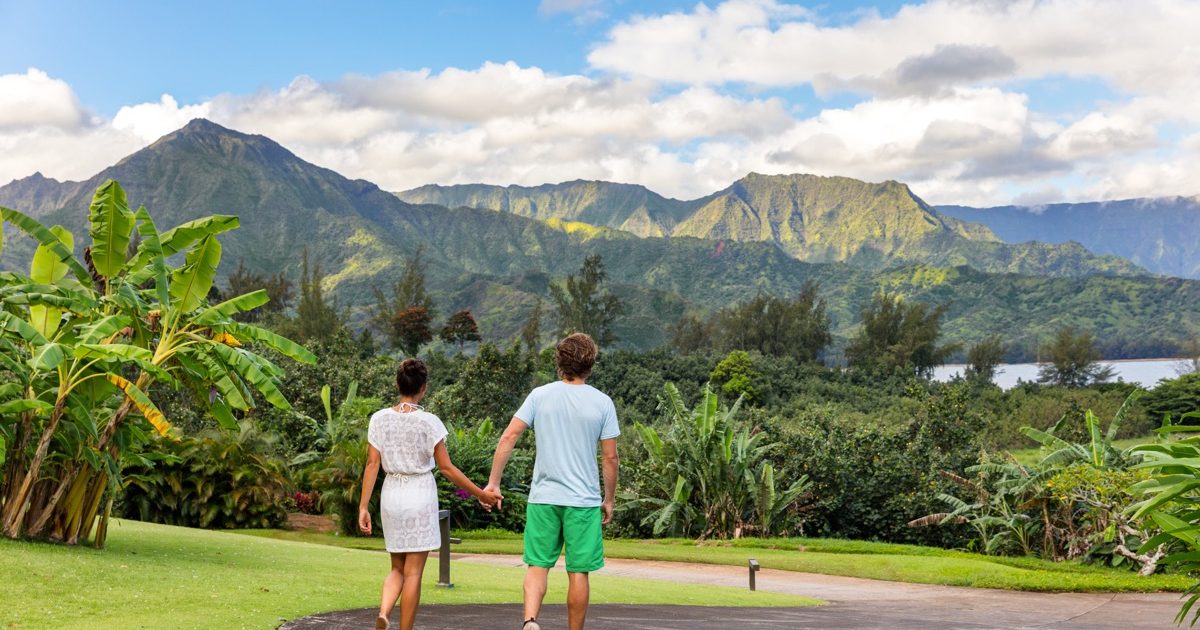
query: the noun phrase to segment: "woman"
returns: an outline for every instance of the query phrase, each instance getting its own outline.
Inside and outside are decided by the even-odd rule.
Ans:
[[[502,497],[495,491],[485,492],[470,480],[451,462],[445,445],[446,429],[438,417],[425,411],[419,404],[427,391],[427,368],[419,359],[403,360],[397,371],[396,382],[400,397],[396,406],[380,410],[371,417],[367,434],[369,444],[360,503],[359,528],[365,534],[372,533],[372,521],[368,507],[381,464],[386,476],[381,494],[380,509],[387,551],[391,554],[391,570],[383,583],[381,605],[375,628],[382,630],[389,628],[389,616],[398,598],[400,602],[400,629],[412,630],[421,593],[421,579],[429,551],[440,547],[437,488],[432,472],[435,465],[455,485],[471,493],[485,506],[495,505]]]

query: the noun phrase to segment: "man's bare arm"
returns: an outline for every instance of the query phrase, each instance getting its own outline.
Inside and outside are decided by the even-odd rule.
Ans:
[[[602,439],[601,444],[603,463],[604,498],[602,506],[603,514],[603,524],[611,523],[619,472],[619,459],[617,447],[617,439]]]
[[[494,454],[492,468],[488,484],[489,488],[498,489],[506,466],[516,445],[528,426],[525,422],[518,418],[514,417],[500,438]]]

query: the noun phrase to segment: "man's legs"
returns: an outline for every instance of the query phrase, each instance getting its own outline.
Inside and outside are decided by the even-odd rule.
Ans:
[[[549,569],[536,566],[529,566],[524,581],[524,620],[534,619],[538,617],[546,593]]]
[[[568,612],[568,630],[583,630],[590,596],[589,573],[568,573],[569,587],[567,600]]]
[[[527,506],[523,561],[528,565],[524,583],[524,620],[537,619],[546,591],[549,570],[558,562],[563,546],[563,515],[564,507],[531,503]]]

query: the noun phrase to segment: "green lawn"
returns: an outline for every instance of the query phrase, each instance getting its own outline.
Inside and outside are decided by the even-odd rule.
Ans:
[[[388,562],[380,552],[118,520],[110,529],[108,549],[100,550],[0,540],[0,627],[5,630],[43,628],[276,628],[282,621],[317,612],[378,605],[378,590]],[[797,606],[819,603],[814,600],[747,590],[694,586],[598,575],[593,581],[593,603],[653,603],[748,606]],[[453,570],[454,590],[435,588],[437,562],[429,562],[423,602],[443,604],[520,602],[522,570],[458,563]],[[547,602],[562,603],[565,597],[565,575],[556,571]]]
[[[1072,563],[1057,563],[1031,558],[996,557],[929,547],[831,539],[747,539],[731,542],[698,544],[682,540],[606,540],[606,554],[610,557],[744,566],[749,558],[754,557],[766,568],[906,582],[1032,591],[1143,592],[1169,591],[1183,592],[1193,581],[1183,575],[1159,575],[1143,578],[1127,570]],[[492,554],[518,554],[522,551],[520,535],[491,531],[462,533],[463,543],[455,547],[456,552]],[[274,530],[244,531],[255,536],[304,541],[359,549],[381,549],[383,540],[315,533]]]

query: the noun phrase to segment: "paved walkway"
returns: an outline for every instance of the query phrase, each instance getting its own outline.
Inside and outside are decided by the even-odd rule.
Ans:
[[[701,623],[713,630],[734,628],[754,630],[772,628],[900,628],[927,629],[1026,628],[1118,630],[1171,628],[1180,603],[1178,594],[1138,594],[1032,593],[891,582],[762,569],[757,576],[759,590],[814,597],[831,603],[818,607],[779,609],[739,609],[667,606],[596,605],[589,612],[588,630],[611,630],[635,628],[651,630],[696,629]],[[598,575],[624,576],[692,584],[746,587],[746,570],[739,567],[614,559]],[[520,607],[515,605],[423,606],[417,626],[420,630],[515,630],[519,625]],[[370,627],[376,611],[360,610],[318,615],[284,625],[285,630],[334,630]],[[455,561],[514,567],[523,566],[517,556],[455,555]],[[548,606],[541,617],[547,630],[565,628],[565,610],[560,606]]]

